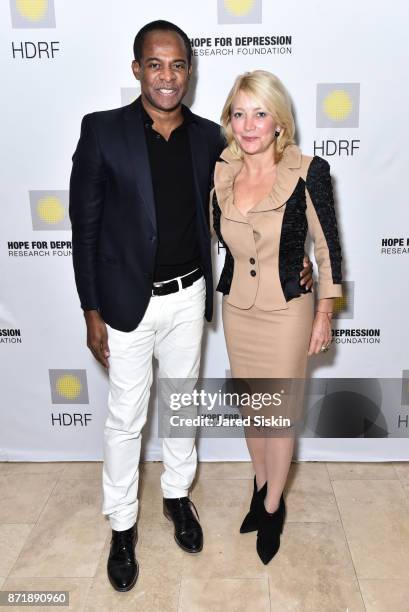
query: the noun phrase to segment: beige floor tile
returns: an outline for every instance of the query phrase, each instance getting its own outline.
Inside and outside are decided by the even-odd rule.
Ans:
[[[229,516],[233,520],[243,519],[249,507],[253,491],[253,482],[249,479],[202,479],[197,481],[191,493],[191,498],[197,508],[200,517],[217,520],[220,516]]]
[[[409,583],[405,580],[395,580],[391,579],[385,580],[363,580],[359,581],[367,612],[407,612],[409,608]]]
[[[331,484],[325,463],[321,462],[291,462],[287,483],[287,489],[293,485],[314,486],[320,486],[321,490],[325,492],[332,492]]]
[[[216,579],[222,577],[236,579],[250,579],[259,578],[265,575],[265,568],[258,556],[256,550],[256,532],[245,534],[240,534],[239,529],[241,522],[236,515],[232,516],[225,511],[219,514],[218,519],[214,515],[201,520],[204,537],[204,548],[198,555],[187,554],[184,559],[183,574],[184,578]]]
[[[193,556],[180,549],[174,540],[174,532],[173,523],[167,520],[166,525],[156,525],[142,529],[138,525],[138,541],[137,543],[138,559],[142,558],[141,564],[151,569],[163,563],[165,569],[176,569],[178,572],[182,570],[183,562],[186,556]]]
[[[287,523],[283,532],[280,549],[271,562],[265,567],[269,577],[270,588],[271,610],[275,612],[292,611],[325,612],[364,612],[364,607],[342,527],[338,524],[316,523]]]
[[[61,479],[74,479],[78,478],[85,479],[95,479],[101,482],[102,476],[102,462],[70,462],[65,464],[65,467],[61,474]]]
[[[409,579],[409,502],[400,482],[396,480],[334,480],[333,486],[356,571],[359,579],[391,578],[400,579]]]
[[[327,466],[331,481],[332,480],[367,479],[396,479],[397,477],[393,463],[388,463],[364,462],[360,463],[344,462],[327,462]]]
[[[140,478],[150,479],[154,480],[160,488],[160,477],[164,470],[162,462],[144,462],[140,464]]]
[[[325,464],[316,462],[312,463],[292,463],[290,469],[285,491],[285,495],[287,511],[287,520],[290,522],[339,522],[340,518],[328,473]]]
[[[0,463],[0,485],[4,493],[0,507],[0,587],[7,588],[70,590],[74,609],[95,611],[130,610],[156,611],[198,610],[217,610],[264,609],[264,594],[268,579],[272,611],[352,612],[365,610],[351,559],[351,553],[368,611],[398,612],[408,610],[409,544],[409,463],[336,463],[304,462],[292,464],[285,492],[287,515],[280,551],[267,567],[260,562],[255,549],[256,533],[239,535],[239,527],[250,503],[253,473],[251,462],[201,463],[191,496],[198,509],[204,532],[204,550],[197,555],[189,555],[178,548],[173,538],[173,525],[163,516],[160,478],[163,468],[161,461],[141,464],[137,555],[140,565],[140,575],[134,589],[128,593],[116,593],[107,580],[106,567],[110,536],[109,523],[101,516],[101,462],[62,462],[58,463]],[[343,525],[347,536],[351,552],[346,543]]]
[[[138,523],[142,522],[146,525],[162,523],[163,524],[167,522],[167,521],[163,515],[163,496],[160,484],[160,479],[155,477],[156,475],[141,473],[138,490],[139,507],[138,518]]]
[[[409,484],[409,462],[396,462],[394,465],[395,470],[398,477],[404,484]]]
[[[201,523],[204,522],[209,525],[217,525],[218,521],[222,518],[228,519],[229,525],[227,533],[234,534],[238,533],[241,524],[249,509],[251,499],[253,492],[253,482],[247,478],[243,479],[234,478],[232,479],[204,479],[197,481],[190,496],[198,511]]]
[[[179,612],[209,612],[224,612],[228,611],[245,612],[252,610],[259,612],[268,612],[270,608],[268,582],[266,578],[258,579],[235,579],[217,578],[207,579],[182,579]]]
[[[254,470],[251,462],[200,462],[198,466],[196,481],[200,481],[202,479],[254,479]]]
[[[0,577],[0,589],[1,589],[6,579],[5,577],[1,576]]]
[[[188,554],[183,552],[175,543],[173,537],[173,530],[164,525],[158,525],[154,528],[144,528],[138,527],[138,541],[136,547],[136,555],[139,565],[139,575],[135,587],[127,593],[117,593],[109,583],[106,567],[109,550],[109,540],[106,544],[100,559],[97,571],[87,598],[85,610],[89,612],[111,611],[119,612],[133,610],[143,610],[143,612],[176,612],[178,608],[178,603],[183,561],[184,556]]]
[[[38,523],[34,526],[12,571],[10,576],[51,577],[90,577],[94,576],[100,555],[109,532],[109,524],[101,514],[101,498],[100,483],[95,480],[76,480],[61,480],[57,485],[44,510]]]
[[[28,474],[22,473],[14,475],[9,473],[0,475],[0,489],[2,497],[0,507],[0,523],[32,523],[36,522],[41,512],[57,481],[57,474]]]
[[[5,474],[49,474],[60,474],[65,468],[67,464],[64,462],[0,462],[0,475]]]
[[[0,524],[0,576],[7,576],[16,560],[33,526],[30,524]]]
[[[88,592],[91,582],[91,578],[8,578],[3,585],[3,590],[15,590],[56,591],[69,591],[69,606],[48,606],[44,607],[32,606],[23,606],[8,608],[0,607],[0,609],[16,610],[29,611],[27,610],[38,611],[44,609],[48,611],[60,612],[68,610],[74,612],[78,612],[83,610],[86,596]]]

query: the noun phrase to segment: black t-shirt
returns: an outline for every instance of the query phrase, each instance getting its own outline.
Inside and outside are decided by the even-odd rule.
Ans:
[[[196,224],[196,207],[193,172],[190,147],[187,126],[189,121],[194,121],[194,117],[184,113],[184,122],[172,132],[168,141],[152,128],[153,121],[141,103],[152,181],[156,211],[158,243],[154,275],[154,281],[162,281],[186,274],[200,266],[200,255]]]

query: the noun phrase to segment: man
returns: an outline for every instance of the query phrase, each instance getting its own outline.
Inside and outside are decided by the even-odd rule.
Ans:
[[[138,564],[135,558],[138,474],[142,427],[146,421],[152,375],[152,356],[157,356],[160,378],[196,379],[198,374],[204,317],[211,321],[213,294],[208,206],[211,176],[214,165],[225,145],[219,125],[194,114],[182,104],[192,72],[192,52],[189,39],[181,29],[165,20],[144,25],[135,38],[132,70],[141,87],[141,97],[126,107],[87,115],[83,118],[80,138],[74,155],[70,187],[70,213],[73,235],[73,260],[76,283],[87,326],[87,344],[95,357],[109,372],[108,414],[104,430],[103,513],[109,516],[112,537],[107,569],[111,586],[120,591],[130,590],[138,579]],[[164,471],[161,478],[164,514],[174,523],[174,539],[182,549],[190,553],[200,552],[203,546],[203,533],[188,495],[196,470],[197,458],[194,438],[163,438]],[[311,283],[310,267],[301,272],[302,282]]]

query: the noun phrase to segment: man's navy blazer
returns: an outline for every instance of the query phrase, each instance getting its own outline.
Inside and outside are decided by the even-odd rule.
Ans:
[[[130,331],[136,328],[142,319],[151,297],[157,245],[157,230],[154,197],[140,99],[127,106],[85,115],[82,121],[80,138],[74,155],[70,184],[69,212],[72,226],[72,243],[75,280],[83,310],[98,309],[104,321],[119,331]],[[219,125],[196,115],[184,106],[184,112],[193,119],[187,124],[192,160],[194,179],[197,231],[202,267],[206,283],[206,300],[205,317],[210,322],[213,308],[213,290],[208,206],[211,178],[215,163],[225,146]]]

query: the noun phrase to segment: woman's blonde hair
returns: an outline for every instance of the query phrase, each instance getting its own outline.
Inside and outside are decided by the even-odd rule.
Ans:
[[[275,151],[276,163],[280,160],[287,145],[294,143],[295,125],[291,107],[290,97],[282,83],[274,74],[264,70],[256,70],[251,72],[247,72],[237,77],[232,88],[229,93],[222,111],[221,122],[226,138],[228,147],[235,159],[241,159],[243,155],[239,146],[234,138],[231,126],[231,113],[233,101],[239,92],[244,92],[258,101],[273,118],[276,123],[281,126],[280,134],[275,140]]]

